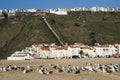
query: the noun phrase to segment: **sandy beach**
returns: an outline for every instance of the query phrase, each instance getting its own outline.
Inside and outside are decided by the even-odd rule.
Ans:
[[[48,75],[44,75],[39,73],[34,70],[34,71],[27,74],[24,74],[20,71],[10,71],[6,72],[0,71],[0,80],[119,80],[120,78],[120,72],[114,72],[110,73],[98,72],[86,71],[82,71],[78,74],[70,73],[61,72],[63,73],[58,73],[55,71],[54,70],[53,74]],[[34,67],[35,68],[36,68],[41,65],[45,65],[43,66],[48,67],[50,63],[51,64],[58,64],[62,66],[72,65],[75,66],[85,66],[86,64],[86,62],[88,62],[92,63],[97,62],[101,64],[108,65],[111,63],[114,65],[116,64],[120,64],[120,58],[86,58],[82,59],[47,59],[31,60],[15,61],[0,60],[0,67],[3,66],[7,66],[11,64],[12,65],[25,66],[30,65]],[[50,68],[49,68],[49,69],[53,70]]]

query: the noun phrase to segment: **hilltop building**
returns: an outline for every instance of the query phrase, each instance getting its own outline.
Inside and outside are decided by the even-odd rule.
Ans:
[[[34,9],[27,9],[27,12],[37,12],[37,9],[33,8]]]
[[[57,9],[50,9],[49,12],[53,14],[62,15],[67,15],[67,11],[65,9],[61,9],[59,8]]]
[[[26,12],[24,13],[29,12],[35,12],[33,13],[38,12],[49,13],[59,15],[68,15],[68,12],[73,11],[86,11],[99,12],[99,11],[104,12],[120,12],[120,9],[119,8],[107,7],[94,7],[88,8],[82,7],[84,8],[63,8],[51,9],[45,10],[41,10],[34,8],[25,10],[21,9],[9,9],[11,10],[6,9],[0,10],[0,14],[1,16],[3,12],[7,14],[9,15],[7,16],[15,16],[16,12]]]

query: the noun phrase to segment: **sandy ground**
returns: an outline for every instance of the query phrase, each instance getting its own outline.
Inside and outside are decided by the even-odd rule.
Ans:
[[[120,72],[107,73],[99,72],[83,71],[79,74],[69,73],[61,72],[63,73],[58,73],[54,71],[53,74],[48,75],[44,75],[39,73],[35,71],[31,72],[27,74],[24,74],[20,71],[14,71],[4,72],[0,71],[0,80],[120,80]],[[92,62],[90,63],[98,62],[102,64],[111,64],[109,63],[116,64],[120,64],[120,58],[94,58],[96,59],[89,58],[85,58],[83,59],[48,59],[32,60],[18,61],[14,61],[0,60],[0,66],[6,66],[10,64],[15,65],[21,66],[25,66],[30,65],[36,68],[37,67],[41,65],[43,65],[47,67],[50,63],[55,64],[60,64],[62,66],[72,65],[79,66],[83,66],[87,63],[85,62]]]

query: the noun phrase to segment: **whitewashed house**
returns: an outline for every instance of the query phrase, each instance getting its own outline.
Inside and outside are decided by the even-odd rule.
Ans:
[[[54,58],[57,59],[55,58],[59,59],[63,57],[64,53],[64,49],[54,49],[56,50],[52,50],[51,53],[51,58]]]
[[[50,51],[49,46],[43,46],[39,49],[39,53],[38,53],[40,58],[51,58],[50,55]]]
[[[119,55],[120,53],[120,44],[115,44],[116,50]]]
[[[69,56],[73,57],[71,56],[75,55],[79,56],[79,53],[81,50],[79,45],[72,45],[68,46],[68,52]]]
[[[0,15],[2,15],[2,10],[0,10]]]
[[[82,50],[84,55],[87,54],[91,57],[95,57],[96,55],[94,51],[94,48],[92,47],[82,47],[81,50],[81,52]]]
[[[37,52],[36,48],[28,47],[25,48],[25,49],[21,51],[21,52],[25,53],[23,52],[28,53],[32,55],[38,54],[37,53]]]
[[[90,10],[94,12],[98,11],[97,10],[97,7],[92,7]]]
[[[54,46],[50,47],[50,57],[52,58],[54,58],[57,59],[55,58],[59,59],[65,57],[65,52],[63,47],[61,46]]]
[[[99,46],[95,47],[95,54],[98,55],[103,56],[115,54],[117,53],[115,46],[111,45],[101,45],[103,46]]]
[[[118,46],[118,52],[120,55],[120,43]]]
[[[16,10],[15,9],[11,9],[10,11],[9,9],[8,16],[15,16],[16,12]]]
[[[34,9],[27,9],[27,12],[37,12],[37,9],[33,8]]]
[[[96,12],[100,11],[104,11],[104,7],[100,8],[102,7],[93,7],[89,9],[91,10],[90,11]]]
[[[26,53],[22,53],[17,51],[18,52],[13,53],[11,56],[7,57],[7,60],[30,60],[34,59],[30,54]]]
[[[50,9],[50,13],[58,15],[67,15],[67,11],[65,9],[61,9],[60,8],[56,9]]]

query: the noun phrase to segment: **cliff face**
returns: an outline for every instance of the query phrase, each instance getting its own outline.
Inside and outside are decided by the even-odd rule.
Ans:
[[[119,38],[120,32],[120,14],[118,11],[117,13],[113,12],[109,13],[99,12],[71,12],[66,16],[61,16],[50,14],[45,14],[45,16],[47,20],[51,26],[53,28],[63,41],[69,43],[69,44],[77,42],[86,44],[91,45],[96,42],[98,42],[101,44],[107,44],[120,43],[120,36]],[[16,16],[10,17],[9,17],[6,19],[1,19],[0,22],[0,58],[5,58],[12,53],[17,50],[20,50],[35,43],[55,43],[59,44],[59,43],[56,38],[49,29],[43,21],[40,15],[38,15],[36,16],[37,13],[17,13]]]

